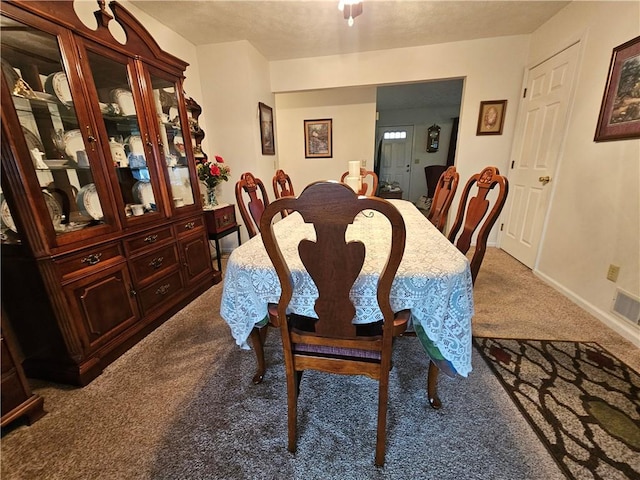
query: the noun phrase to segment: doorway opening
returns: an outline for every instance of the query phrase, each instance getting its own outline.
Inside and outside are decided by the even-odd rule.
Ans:
[[[378,115],[376,137],[376,157],[374,167],[381,181],[397,182],[402,192],[402,198],[414,203],[423,195],[427,195],[425,167],[432,165],[453,165],[455,161],[455,150],[457,142],[457,123],[460,113],[464,78],[415,83],[378,86],[376,108]],[[428,128],[433,125],[440,127],[440,136],[438,149],[434,151],[427,151],[428,141]],[[407,132],[407,138],[384,138],[385,132]]]

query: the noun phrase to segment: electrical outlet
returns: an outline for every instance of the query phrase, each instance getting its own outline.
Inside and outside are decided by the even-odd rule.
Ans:
[[[617,281],[620,269],[620,267],[616,265],[610,264],[607,274],[607,279],[613,282]]]

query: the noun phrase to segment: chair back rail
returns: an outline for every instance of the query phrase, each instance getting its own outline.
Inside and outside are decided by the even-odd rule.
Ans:
[[[246,172],[242,174],[235,187],[235,193],[237,204],[246,227],[250,238],[254,238],[260,230],[260,220],[265,209],[270,203],[266,190],[262,181],[249,172]]]
[[[465,255],[469,250],[474,232],[480,227],[476,238],[475,250],[470,265],[473,283],[475,283],[486,249],[487,238],[503,208],[508,194],[508,179],[501,175],[497,167],[490,166],[485,168],[479,173],[472,176],[467,182],[463,191],[455,221],[448,235],[448,239]],[[489,212],[490,202],[487,198],[488,192],[498,185],[499,190],[493,206]],[[477,189],[476,195],[469,199],[470,192],[474,185]]]
[[[432,200],[430,209],[427,218],[439,231],[443,232],[446,222],[449,210],[456,192],[459,181],[459,175],[456,170],[456,166],[449,166],[441,175],[435,189]]]
[[[282,169],[278,169],[272,179],[272,183],[275,199],[285,196],[295,196],[293,185],[289,175],[285,173]],[[286,216],[289,212],[285,209],[282,213],[282,217]]]

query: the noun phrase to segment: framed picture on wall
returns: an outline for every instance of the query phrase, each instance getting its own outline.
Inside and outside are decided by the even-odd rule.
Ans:
[[[476,135],[501,135],[503,130],[504,121],[506,110],[507,100],[493,100],[491,101],[481,101],[480,106]]]
[[[640,36],[614,48],[598,120],[594,141],[598,142],[623,139],[640,138]]]
[[[261,102],[259,102],[259,114],[262,152],[263,155],[275,155],[275,142],[274,138],[273,115],[272,108]]]
[[[305,150],[305,158],[332,158],[332,119],[317,119],[315,120],[304,120]]]

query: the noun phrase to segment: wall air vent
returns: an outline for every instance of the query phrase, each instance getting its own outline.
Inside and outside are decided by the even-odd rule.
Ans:
[[[640,299],[635,297],[622,289],[617,289],[612,308],[613,312],[625,319],[640,327]]]

